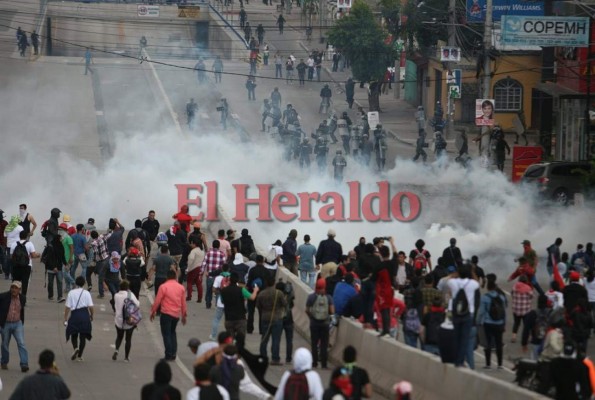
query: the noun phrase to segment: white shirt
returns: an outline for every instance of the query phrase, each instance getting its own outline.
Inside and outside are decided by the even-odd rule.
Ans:
[[[239,388],[241,392],[252,396],[262,400],[267,400],[271,397],[269,393],[260,388],[259,386],[254,383],[248,373],[245,373],[243,378],[240,382]],[[242,366],[245,371],[247,367],[244,364],[241,359],[238,359],[238,365]]]
[[[222,275],[218,275],[215,279],[213,285],[213,289],[219,289],[221,288],[221,284],[223,280],[224,277]],[[222,301],[221,302],[221,298],[220,293],[217,297],[216,307],[220,308],[224,308],[224,305]]]
[[[17,241],[21,243],[22,243],[26,242],[25,247],[28,253],[29,257],[29,266],[33,267],[32,266],[32,259],[31,254],[35,252],[35,249],[33,243],[29,241],[19,240]],[[17,242],[14,242],[12,246],[10,248],[10,253],[13,254],[17,244]]]
[[[472,279],[467,278],[463,279],[459,278],[453,278],[448,280],[446,284],[450,291],[451,297],[449,301],[449,305],[448,309],[452,312],[452,301],[456,296],[459,290],[463,288],[465,292],[469,306],[469,311],[472,315],[475,310],[475,293],[479,286],[478,282]]]
[[[201,399],[200,394],[201,387],[195,386],[187,392],[186,396],[186,400],[210,400],[208,399]],[[224,400],[228,400],[230,399],[228,391],[222,386],[220,385],[216,385],[219,392]]]
[[[187,273],[201,266],[203,261],[205,257],[205,253],[201,248],[197,247],[195,247],[195,248],[191,250],[189,254],[188,259]]]
[[[5,232],[5,235],[7,239],[7,245],[10,249],[19,239],[20,232],[24,230],[23,226],[17,225],[13,231],[9,232]]]
[[[398,265],[398,267],[396,277],[397,281],[399,285],[405,285],[407,279],[406,272],[406,264],[401,264],[403,265]]]
[[[586,280],[584,281],[584,285],[587,290],[588,296],[588,300],[590,303],[595,302],[595,278],[593,281],[589,282]]]
[[[71,310],[79,309],[93,306],[93,303],[91,295],[88,291],[82,288],[78,288],[71,290],[68,294],[65,304],[65,306]]]

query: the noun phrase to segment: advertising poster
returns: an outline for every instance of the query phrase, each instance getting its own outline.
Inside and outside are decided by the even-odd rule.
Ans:
[[[475,124],[477,126],[493,126],[495,123],[494,113],[495,107],[495,99],[476,99]]]

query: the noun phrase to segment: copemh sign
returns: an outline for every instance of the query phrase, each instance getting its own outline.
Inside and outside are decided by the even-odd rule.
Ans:
[[[493,21],[500,21],[503,15],[544,16],[544,1],[526,0],[492,0],[492,15]],[[481,22],[485,21],[487,5],[486,6],[487,0],[466,0],[467,18],[467,22]]]
[[[501,42],[504,44],[517,45],[526,45],[546,47],[568,46],[569,47],[587,47],[589,44],[589,17],[541,17],[519,16],[509,16],[507,15],[502,17],[501,30],[502,28],[502,37]]]

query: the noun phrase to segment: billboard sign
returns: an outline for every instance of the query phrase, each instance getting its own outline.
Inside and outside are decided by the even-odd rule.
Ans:
[[[337,8],[340,9],[350,9],[352,5],[352,1],[350,0],[337,0]]]
[[[160,6],[158,5],[148,5],[140,4],[138,5],[137,6],[137,15],[140,17],[159,17],[160,11]]]
[[[492,0],[492,15],[493,21],[500,21],[503,15],[544,16],[544,1],[526,0]],[[484,22],[486,14],[486,7],[487,0],[466,0],[467,18],[467,22]]]
[[[446,72],[446,82],[448,86],[448,91],[450,99],[451,98],[457,99],[461,98],[462,71],[461,69],[453,69],[455,70],[450,70]]]
[[[502,17],[501,30],[502,28],[502,37],[501,42],[506,45],[525,46],[560,47],[587,47],[589,44],[589,17],[542,17],[520,16],[509,16],[507,15]]]
[[[476,99],[475,122],[475,126],[493,126],[495,123],[494,115],[495,105],[495,99]]]
[[[456,47],[441,47],[440,57],[440,61],[443,62],[459,62],[461,57],[461,53],[460,48]]]

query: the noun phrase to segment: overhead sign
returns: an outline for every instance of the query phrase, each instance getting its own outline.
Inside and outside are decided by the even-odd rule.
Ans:
[[[475,126],[493,126],[495,123],[494,115],[495,105],[495,99],[476,99],[475,122]]]
[[[441,47],[440,60],[440,61],[451,62],[459,62],[461,57],[461,55],[460,48],[456,47]]]
[[[502,17],[501,30],[502,28],[502,37],[501,42],[506,45],[514,45],[521,46],[526,45],[548,47],[568,46],[571,47],[587,47],[589,44],[589,17],[541,17],[519,16],[509,16],[507,15]]]
[[[378,124],[380,124],[379,113],[376,111],[372,112],[368,112],[367,114],[368,118],[368,122],[369,126],[371,129],[375,129]]]
[[[140,17],[159,17],[160,10],[160,6],[158,5],[146,5],[140,4],[138,5],[137,6],[137,15]]]
[[[501,29],[493,29],[492,34],[492,44],[496,50],[505,51],[542,51],[542,47],[533,45],[518,45],[504,44],[502,41],[502,36]]]
[[[521,178],[527,168],[531,165],[542,161],[543,149],[541,146],[514,146],[512,153],[512,171],[511,182],[519,182]]]
[[[350,9],[352,5],[352,0],[337,0],[337,8],[340,9]]]
[[[544,1],[526,0],[492,0],[492,17],[493,21],[500,21],[502,16],[507,15],[540,16],[544,15]],[[487,0],[467,0],[467,22],[484,22],[486,14],[487,6],[486,7]]]

